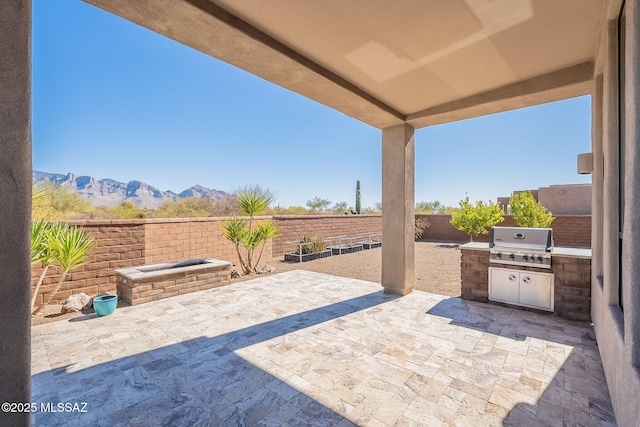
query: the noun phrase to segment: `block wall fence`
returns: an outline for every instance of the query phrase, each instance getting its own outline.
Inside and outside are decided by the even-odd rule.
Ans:
[[[590,248],[591,244],[591,215],[566,215],[564,216],[557,216],[551,225],[555,246],[564,247]],[[416,218],[426,218],[431,225],[424,232],[421,240],[427,240],[453,242],[469,242],[469,236],[450,225],[451,215],[426,215],[416,214]],[[508,215],[499,226],[515,227],[516,226],[513,216]],[[477,236],[473,241],[484,242],[488,242],[489,238],[489,234]]]
[[[99,243],[89,264],[71,272],[51,303],[61,303],[73,293],[83,292],[91,296],[101,292],[114,292],[116,288],[115,269],[168,262],[174,262],[197,258],[213,258],[238,263],[235,247],[223,237],[221,223],[225,218],[204,218],[105,220],[68,221],[69,224],[82,227],[95,236]],[[381,215],[289,215],[272,217],[281,231],[281,235],[269,242],[263,253],[263,260],[278,258],[294,248],[284,242],[297,240],[305,235],[322,237],[349,236],[370,233],[381,233],[382,224]],[[556,246],[590,247],[591,216],[559,216],[552,224]],[[452,227],[449,222],[451,215],[415,215],[427,219],[431,226],[425,230],[422,240],[453,242],[468,242],[468,236]],[[57,284],[59,272],[54,269],[50,269],[37,297],[36,305],[40,305],[47,299]],[[42,270],[40,264],[32,267],[32,285],[36,282]],[[507,217],[502,225],[515,226],[511,217]],[[477,241],[487,241],[488,236],[479,236]]]

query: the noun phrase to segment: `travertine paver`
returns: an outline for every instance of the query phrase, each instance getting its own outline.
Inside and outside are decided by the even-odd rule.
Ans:
[[[419,292],[401,298],[381,293],[380,284],[302,271],[293,271],[119,310],[103,319],[90,316],[33,327],[33,402],[87,402],[87,413],[35,413],[34,424],[47,426],[66,425],[135,426],[161,425],[190,426],[366,426],[615,426],[615,422],[592,329],[589,324],[570,322],[549,316]]]

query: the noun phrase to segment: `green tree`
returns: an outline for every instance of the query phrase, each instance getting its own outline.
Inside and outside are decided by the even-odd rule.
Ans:
[[[487,234],[489,229],[495,225],[503,221],[504,217],[504,213],[500,205],[497,203],[478,201],[474,204],[470,203],[468,195],[465,199],[459,202],[459,209],[452,213],[452,218],[450,222],[456,229],[466,232],[470,237],[471,242],[475,236],[481,234]]]
[[[250,274],[255,271],[260,261],[266,242],[270,239],[278,236],[280,231],[272,219],[258,220],[254,218],[264,212],[272,201],[272,195],[268,190],[264,190],[259,187],[246,187],[236,194],[236,200],[243,216],[248,218],[240,218],[235,216],[222,223],[224,236],[234,244],[244,274]],[[254,262],[254,250],[262,245],[257,261]],[[240,251],[242,246],[245,251]]]
[[[65,219],[79,215],[85,216],[91,212],[94,208],[92,203],[86,199],[78,192],[66,186],[56,186],[51,183],[35,183],[32,195],[32,217],[38,219],[46,219],[50,220],[57,219]]]
[[[32,263],[42,262],[43,270],[33,291],[31,303],[32,316],[36,314],[51,301],[60,288],[67,276],[69,271],[87,264],[96,245],[96,240],[92,235],[87,233],[81,228],[69,226],[68,224],[43,221],[35,221],[32,225],[32,247],[31,257]],[[52,265],[56,265],[62,269],[59,279],[55,288],[43,305],[33,310],[37,295],[48,269]]]
[[[273,209],[272,208],[272,213],[276,215],[305,215],[309,213],[308,209],[304,207],[300,206],[291,206],[286,208],[280,207]]]
[[[211,216],[224,217],[228,216],[237,215],[240,213],[238,205],[236,202],[236,194],[231,194],[223,197],[218,200],[214,201],[211,208]]]
[[[213,209],[213,201],[208,198],[192,197],[174,200],[168,200],[164,202],[154,211],[153,216],[157,218],[176,218],[199,217],[210,217]]]
[[[443,205],[440,201],[428,202],[423,201],[423,202],[416,203],[415,211],[418,213],[433,214],[443,214],[452,212],[453,208]]]
[[[312,211],[321,211],[325,210],[330,206],[331,202],[331,201],[327,199],[323,199],[317,196],[314,197],[314,198],[307,201],[306,204]]]
[[[555,219],[549,211],[537,201],[536,201],[531,192],[527,190],[513,195],[510,199],[509,204],[514,220],[519,227],[544,228],[548,228],[554,219]]]
[[[130,201],[126,200],[120,204],[108,209],[108,212],[111,218],[126,219],[131,219],[146,218],[146,213],[136,205]]]
[[[332,208],[334,212],[339,213],[343,213],[349,211],[349,208],[348,203],[343,201],[344,202],[339,202],[335,203],[334,207]]]

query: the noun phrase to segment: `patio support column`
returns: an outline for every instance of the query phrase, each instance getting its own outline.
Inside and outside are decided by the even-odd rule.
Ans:
[[[383,243],[382,248],[382,275],[381,282],[385,292],[396,294],[405,295],[413,291],[414,281],[414,169],[415,158],[414,129],[406,124],[385,128],[382,133],[382,203],[383,207],[382,222]]]
[[[30,342],[30,281],[31,275],[30,250],[31,185],[32,179],[31,156],[30,86],[31,88],[31,0],[13,0],[0,3],[0,356],[0,402],[30,402],[31,349]],[[1,426],[29,426],[29,413],[0,413]]]

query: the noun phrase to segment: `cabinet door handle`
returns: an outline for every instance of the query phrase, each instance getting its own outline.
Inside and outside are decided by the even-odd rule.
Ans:
[[[522,279],[523,282],[527,284],[531,282],[531,277],[527,276],[524,276]]]
[[[511,281],[516,281],[517,278],[516,275],[512,274],[509,274],[508,279]]]

